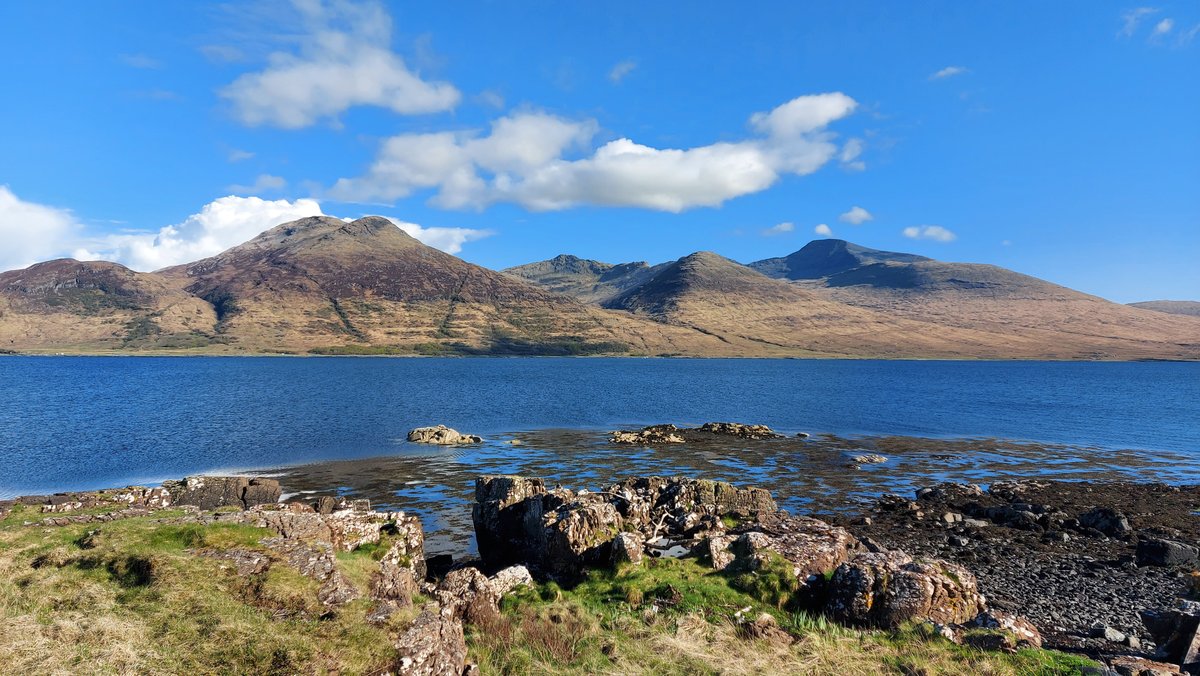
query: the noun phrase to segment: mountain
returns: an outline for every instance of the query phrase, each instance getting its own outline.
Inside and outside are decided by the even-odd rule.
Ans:
[[[876,250],[864,247],[839,239],[814,240],[798,251],[784,257],[764,259],[748,265],[754,269],[769,277],[792,280],[817,279],[866,265],[891,262],[910,263],[928,261],[932,259],[916,255]]]
[[[1170,314],[1196,317],[1200,317],[1200,302],[1196,301],[1178,301],[1159,300],[1155,301],[1149,301],[1139,302],[1128,304],[1132,307],[1159,312]]]
[[[652,267],[643,261],[615,265],[563,254],[549,260],[508,268],[502,272],[537,284],[557,293],[569,295],[585,303],[602,304],[628,290],[649,280],[662,266]]]
[[[936,326],[969,329],[1005,337],[1011,356],[1071,359],[1109,359],[1200,358],[1200,322],[1192,318],[1174,317],[1117,304],[1042,280],[992,265],[947,262],[868,249],[836,240],[822,240],[808,245],[785,259],[801,262],[794,283],[832,301]],[[772,270],[767,260],[750,265]],[[838,264],[822,266],[811,263],[832,260]],[[1024,341],[1024,347],[1011,341]]]
[[[771,354],[804,356],[959,357],[967,354],[997,357],[1004,353],[995,349],[998,337],[963,329],[930,330],[927,325],[840,303],[783,280],[772,279],[748,267],[711,252],[699,252],[660,267],[652,279],[608,301],[605,306],[670,324],[695,328],[746,351],[764,351]]]
[[[180,285],[157,275],[135,272],[115,263],[60,259],[37,264],[26,269],[0,273],[0,349],[117,349],[198,347],[210,344],[214,337],[215,313],[209,304],[188,294]]]

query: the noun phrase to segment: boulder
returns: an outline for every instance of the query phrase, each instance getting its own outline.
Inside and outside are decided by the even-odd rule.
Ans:
[[[454,445],[480,443],[483,441],[481,437],[476,435],[462,434],[455,430],[442,425],[430,427],[423,427],[410,430],[407,436],[409,442],[442,445]]]
[[[928,620],[941,624],[956,624],[969,621],[985,608],[985,601],[978,591],[975,577],[964,568],[944,561],[916,562],[901,551],[860,554],[850,561],[838,566],[831,579],[826,611],[830,617],[843,623],[888,628],[895,628],[910,620]]]
[[[643,559],[645,546],[645,539],[641,534],[624,532],[619,534],[610,542],[612,563],[616,567],[624,564],[640,565]]]
[[[543,514],[543,529],[545,544],[540,560],[534,557],[540,567],[553,577],[572,578],[579,575],[587,564],[609,563],[611,559],[610,548],[611,539],[621,530],[621,517],[615,506],[599,495],[587,494]]]
[[[1139,541],[1136,550],[1136,557],[1138,566],[1194,566],[1200,563],[1200,549],[1194,546],[1170,540],[1155,538],[1147,538]]]
[[[502,594],[492,581],[477,569],[469,567],[451,571],[438,586],[434,594],[442,609],[443,614],[450,614],[459,619],[474,624],[486,623],[499,617],[499,604]]]
[[[519,586],[532,586],[534,581],[530,572],[524,565],[516,565],[504,569],[498,572],[490,578],[492,585],[502,597],[510,593]]]
[[[462,676],[465,667],[467,651],[462,623],[456,616],[429,609],[422,612],[399,638],[396,645],[398,656],[395,672],[401,676]]]
[[[983,629],[1003,632],[1013,638],[1014,647],[1027,647],[1042,648],[1043,640],[1038,628],[1024,617],[997,610],[988,610],[980,613],[970,622],[970,626]]]
[[[172,505],[191,505],[206,511],[213,510],[223,507],[235,507],[246,509],[257,505],[277,503],[282,492],[278,481],[271,479],[243,477],[224,477],[196,476],[177,481],[163,481],[163,489],[170,494],[170,500]]]
[[[543,479],[514,476],[481,476],[476,479],[475,496],[472,517],[480,556],[489,563],[503,565],[524,562],[531,550],[544,546],[545,540],[541,528],[543,502],[540,498],[547,493]]]
[[[1092,529],[1111,537],[1120,537],[1133,531],[1126,516],[1118,511],[1105,507],[1097,507],[1081,515],[1078,520],[1081,527]]]
[[[735,556],[730,547],[737,538],[727,535],[713,535],[704,539],[698,547],[696,553],[701,559],[707,559],[715,570],[726,570],[735,560]]]
[[[1178,608],[1164,611],[1144,611],[1140,613],[1144,625],[1153,637],[1158,648],[1156,659],[1181,665],[1186,670],[1193,667],[1200,668],[1200,603],[1182,600]]]

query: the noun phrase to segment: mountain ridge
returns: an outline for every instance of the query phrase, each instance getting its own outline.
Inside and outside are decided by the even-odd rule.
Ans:
[[[0,349],[7,351],[137,352],[247,354],[271,352],[337,354],[605,354],[929,358],[1200,359],[1200,319],[1119,305],[996,266],[944,262],[911,254],[876,250],[840,240],[818,240],[791,254],[745,265],[711,252],[697,252],[668,263],[608,263],[567,255],[496,272],[424,245],[381,216],[350,221],[317,216],[281,224],[214,256],[150,273],[135,272],[116,263],[55,260],[0,274]]]

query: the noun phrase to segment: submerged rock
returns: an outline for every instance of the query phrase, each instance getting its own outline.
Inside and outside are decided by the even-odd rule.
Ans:
[[[408,432],[407,441],[418,443],[445,445],[453,445],[481,443],[483,438],[476,435],[462,434],[455,430],[442,425],[428,427],[416,428]]]

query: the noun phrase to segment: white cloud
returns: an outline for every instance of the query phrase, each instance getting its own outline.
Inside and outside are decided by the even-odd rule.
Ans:
[[[859,206],[853,206],[851,209],[839,215],[838,219],[842,222],[854,225],[860,225],[865,222],[873,220],[873,215],[865,209]]]
[[[1178,39],[1181,46],[1189,44],[1200,32],[1200,24],[1196,24],[1191,29],[1181,33]]]
[[[913,239],[927,239],[942,242],[949,242],[956,239],[956,235],[949,230],[943,227],[935,225],[926,225],[922,226],[914,226],[906,227],[902,232],[904,236]]]
[[[627,76],[635,70],[637,66],[637,62],[630,60],[625,60],[615,64],[608,74],[608,79],[615,84],[619,84]]]
[[[1140,7],[1126,11],[1122,15],[1122,26],[1117,35],[1124,37],[1131,37],[1136,31],[1141,21],[1148,16],[1158,12],[1158,8],[1148,7]]]
[[[206,204],[199,213],[190,216],[180,223],[163,227],[156,233],[124,234],[109,235],[84,243],[75,253],[75,258],[113,260],[136,270],[147,271],[189,262],[211,256],[250,239],[273,226],[296,219],[322,214],[319,204],[310,199],[268,201],[257,197],[226,196]]]
[[[287,181],[281,177],[268,174],[260,174],[256,179],[254,183],[250,185],[232,185],[227,188],[231,193],[247,194],[261,194],[261,193],[281,190],[287,185]]]
[[[937,80],[944,79],[969,72],[969,71],[966,67],[958,66],[948,66],[930,75],[928,79],[931,80]]]
[[[252,159],[256,153],[239,149],[232,149],[228,154],[228,161],[234,163]]]
[[[839,153],[826,126],[855,110],[855,101],[842,93],[798,97],[768,112],[752,115],[750,123],[760,136],[685,149],[658,149],[622,137],[602,145],[583,158],[567,159],[567,152],[588,148],[600,128],[594,120],[574,121],[539,112],[520,112],[493,121],[489,135],[474,131],[399,135],[386,140],[369,170],[361,177],[339,179],[329,192],[334,198],[351,201],[396,200],[423,189],[437,189],[431,202],[446,208],[483,208],[496,202],[511,202],[539,211],[564,209],[582,205],[637,207],[676,212],[700,206],[717,206],[733,198],[763,190],[774,184],[782,174],[806,175],[815,172]]]
[[[864,161],[858,159],[861,155],[865,148],[865,143],[862,139],[856,138],[852,138],[847,140],[843,147],[839,157],[840,166],[845,169],[855,171],[862,171],[866,169],[866,165]]]
[[[490,230],[481,230],[452,227],[423,227],[417,224],[397,220],[392,218],[387,218],[406,233],[425,244],[451,254],[458,254],[465,243],[478,240],[495,234]]]
[[[447,82],[427,81],[408,68],[402,58],[390,50],[391,18],[379,3],[350,4],[342,2],[327,4],[314,0],[306,0],[295,5],[301,12],[308,33],[298,41],[301,46],[296,53],[282,51],[271,54],[265,71],[243,74],[219,93],[232,103],[238,118],[247,125],[270,125],[293,129],[308,126],[323,118],[333,118],[353,106],[368,105],[383,107],[400,114],[423,114],[453,109],[461,99],[460,91]]]
[[[794,224],[790,222],[781,222],[781,223],[761,231],[761,234],[765,236],[774,236],[793,232],[795,228]]]
[[[1153,29],[1152,37],[1159,37],[1167,34],[1174,28],[1174,20],[1168,17],[1158,22]]]
[[[826,224],[822,224],[815,225],[814,230],[814,234],[824,237],[833,237],[833,232],[830,227]]]
[[[21,268],[64,253],[63,243],[76,237],[81,227],[72,213],[68,210],[21,200],[5,185],[0,185],[0,243],[0,271]]]
[[[475,98],[482,104],[501,111],[505,106],[506,102],[504,96],[498,92],[493,90],[486,90],[479,93]]]

